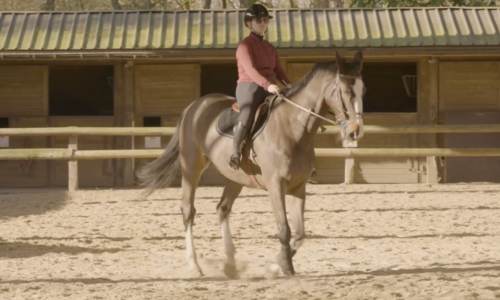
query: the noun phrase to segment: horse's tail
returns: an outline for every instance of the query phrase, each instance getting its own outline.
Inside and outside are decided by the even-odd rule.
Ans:
[[[140,182],[140,186],[144,188],[142,195],[144,198],[150,195],[156,189],[172,185],[175,179],[178,178],[180,172],[179,155],[179,133],[180,121],[176,127],[176,131],[170,140],[161,156],[146,165],[137,172],[137,176]]]

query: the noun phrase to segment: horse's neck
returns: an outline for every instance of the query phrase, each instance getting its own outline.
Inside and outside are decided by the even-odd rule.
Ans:
[[[298,92],[290,98],[291,101],[303,107],[306,111],[300,109],[284,101],[276,108],[277,112],[275,114],[276,118],[281,118],[280,122],[283,130],[287,136],[298,142],[314,137],[320,124],[320,120],[308,112],[311,111],[323,115],[325,112],[322,93],[323,88],[320,81],[312,79],[309,83]]]

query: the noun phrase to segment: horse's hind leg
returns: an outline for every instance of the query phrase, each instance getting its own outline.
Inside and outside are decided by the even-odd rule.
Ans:
[[[242,185],[229,181],[225,185],[221,199],[217,207],[217,212],[219,216],[221,231],[223,239],[226,257],[224,268],[224,273],[230,278],[237,278],[238,276],[234,257],[235,253],[235,249],[230,229],[229,220],[229,215],[234,201],[238,196],[242,189]]]
[[[202,173],[206,164],[201,154],[194,152],[190,155],[186,153],[181,153],[180,157],[182,176],[182,196],[181,211],[183,216],[183,220],[185,228],[185,234],[186,254],[189,265],[192,270],[198,273],[199,277],[204,275],[198,263],[193,240],[193,233],[192,231],[194,219],[196,212],[194,205],[195,191],[197,187]]]

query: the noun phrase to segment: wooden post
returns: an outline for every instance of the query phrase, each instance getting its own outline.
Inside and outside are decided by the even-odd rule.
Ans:
[[[354,174],[355,162],[354,158],[347,158],[346,157],[345,162],[344,185],[345,184],[352,184],[354,181]],[[358,145],[357,141],[343,141],[343,147],[346,148],[356,148],[359,146]]]
[[[113,84],[113,88],[114,117],[114,127],[122,127],[127,126],[124,121],[125,117],[124,100],[124,86],[123,82],[124,74],[123,67],[124,69],[124,64],[120,62],[114,64]],[[113,160],[114,164],[113,169],[114,167],[113,186],[115,187],[120,186],[124,186],[124,160]],[[124,137],[113,137],[113,147],[116,149],[124,149]]]
[[[418,118],[419,124],[438,124],[439,82],[439,60],[433,57],[420,60],[418,68],[418,88],[417,97]],[[426,172],[425,181],[429,184],[439,183],[439,175],[437,161],[437,157],[427,157],[425,161],[425,170]],[[420,142],[420,146],[429,147],[435,147],[437,144],[437,139],[435,133],[417,138]]]
[[[72,192],[76,191],[78,188],[78,161],[75,159],[71,159],[69,160],[68,161],[68,189],[71,193]],[[78,148],[78,136],[74,135],[70,136],[69,137],[68,150],[73,154]]]
[[[426,157],[426,169],[427,173],[426,180],[427,184],[434,184],[439,183],[438,169],[437,162],[437,157],[435,156],[430,156]]]
[[[123,124],[126,126],[135,127],[135,95],[136,91],[135,82],[135,67],[133,61],[127,61],[123,68],[123,88],[125,93],[124,98],[123,108],[124,108],[123,114],[124,119]],[[123,172],[123,180],[122,184],[125,186],[130,186],[134,185],[135,181],[134,173],[135,171],[135,159],[128,159],[124,161]],[[129,136],[124,142],[124,148],[131,149],[135,149],[135,136]]]

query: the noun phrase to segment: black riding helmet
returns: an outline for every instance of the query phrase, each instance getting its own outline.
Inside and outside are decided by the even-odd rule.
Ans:
[[[269,13],[265,6],[261,4],[253,4],[245,11],[244,20],[245,24],[255,18],[256,19],[258,20],[264,17],[271,19],[272,17]]]

